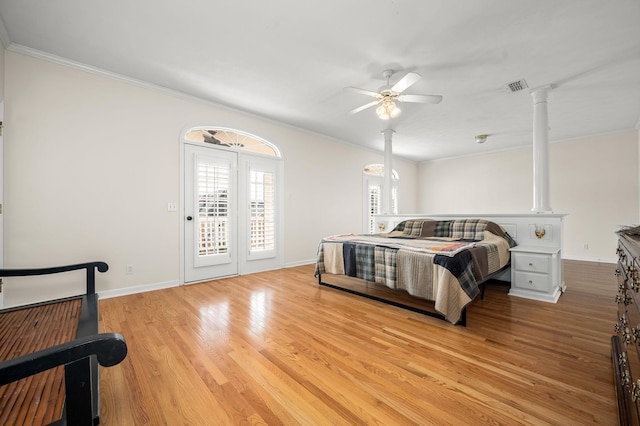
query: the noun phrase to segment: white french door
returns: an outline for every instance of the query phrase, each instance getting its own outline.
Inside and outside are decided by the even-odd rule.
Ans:
[[[237,153],[189,145],[185,145],[185,205],[184,229],[185,251],[185,282],[194,282],[222,276],[234,275],[238,273],[236,234],[237,234],[237,203],[236,199],[237,189]]]
[[[282,183],[281,162],[276,159],[203,146],[185,144],[184,210],[185,214],[184,239],[184,279],[186,283],[206,280],[226,276],[279,268],[283,266],[282,231]]]

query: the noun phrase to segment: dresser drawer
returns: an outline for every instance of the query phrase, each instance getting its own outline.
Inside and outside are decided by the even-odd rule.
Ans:
[[[515,280],[516,281],[512,282],[512,287],[516,287],[522,289],[539,291],[544,292],[550,291],[551,287],[551,275],[546,274],[523,272],[516,270],[515,273]]]
[[[534,272],[541,273],[545,273],[545,274],[550,272],[550,256],[542,254],[528,253],[518,253],[514,256],[515,258],[515,266],[516,270],[521,271]]]
[[[632,358],[636,365],[634,369],[634,379],[640,379],[640,314],[634,305],[627,305],[626,322],[624,329],[622,326],[619,335],[624,341],[628,355]],[[628,333],[629,337],[626,336]]]
[[[634,412],[633,417],[638,418],[640,413],[640,359],[638,355],[638,348],[636,323],[632,317],[626,316],[626,322],[617,334],[621,338],[622,354],[617,360],[620,364],[621,370],[629,376],[623,378],[623,388],[630,400],[630,409]],[[627,306],[627,308],[634,308],[628,310],[627,314],[635,314],[637,319],[637,311],[633,306]]]

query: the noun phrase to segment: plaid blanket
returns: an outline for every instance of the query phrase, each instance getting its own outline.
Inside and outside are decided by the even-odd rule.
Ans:
[[[326,273],[352,276],[365,280],[385,285],[391,288],[396,288],[397,274],[396,266],[398,249],[364,244],[338,243],[321,243],[318,249],[315,276]]]
[[[368,245],[356,244],[355,248],[356,264],[356,276],[364,280],[371,281],[375,281],[375,246]]]
[[[390,288],[396,288],[397,272],[397,255],[398,249],[376,246],[374,259],[375,267],[375,273],[374,282],[385,285]]]
[[[469,297],[471,299],[475,298],[479,293],[478,285],[472,271],[472,259],[470,251],[464,251],[453,257],[439,256],[435,256],[433,260],[434,263],[443,267],[449,271],[453,276],[457,278],[461,288]]]

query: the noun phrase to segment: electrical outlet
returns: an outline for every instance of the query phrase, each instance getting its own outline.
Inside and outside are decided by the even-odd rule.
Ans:
[[[585,251],[589,250],[589,246],[586,242],[583,246],[583,248]]]
[[[134,272],[133,265],[129,264],[127,265],[126,266],[126,274],[133,274]]]

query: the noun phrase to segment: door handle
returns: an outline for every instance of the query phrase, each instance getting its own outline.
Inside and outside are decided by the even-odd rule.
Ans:
[[[186,219],[188,221],[190,221],[194,218],[191,216],[187,216]]]

